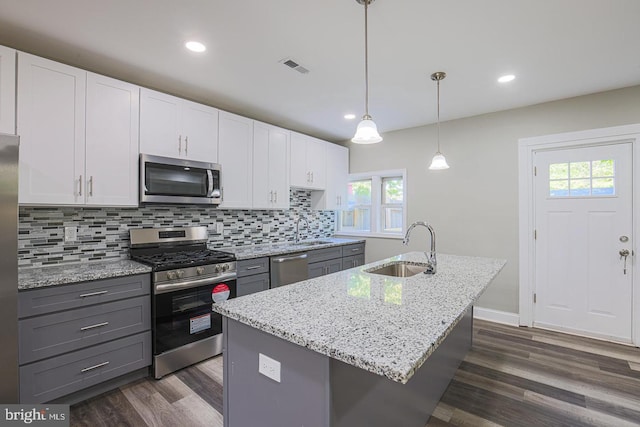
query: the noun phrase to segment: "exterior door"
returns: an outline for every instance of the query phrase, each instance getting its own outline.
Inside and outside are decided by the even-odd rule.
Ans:
[[[536,152],[534,158],[536,170],[535,185],[535,292],[534,325],[580,334],[626,342],[632,340],[632,205],[632,143],[619,143],[607,145],[562,149]],[[629,252],[625,259],[624,252]]]

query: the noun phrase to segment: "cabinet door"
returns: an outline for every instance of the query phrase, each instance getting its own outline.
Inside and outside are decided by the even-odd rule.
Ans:
[[[19,203],[66,205],[83,204],[86,190],[84,185],[85,109],[86,71],[20,52],[18,58],[18,111],[17,132],[21,136],[19,170],[20,174],[19,193]]]
[[[288,156],[289,152],[289,144],[290,132],[284,129],[275,127],[271,127],[269,134],[269,152],[268,156],[269,170],[269,182],[270,188],[273,192],[273,200],[272,207],[278,209],[288,209],[290,205],[289,190],[289,178],[288,174],[289,170],[289,160]]]
[[[139,110],[139,87],[117,80],[95,74],[89,73],[87,77],[86,134],[86,203],[94,205],[125,206],[138,206],[138,138]]]
[[[316,263],[312,263],[308,265],[308,271],[309,279],[310,279],[322,276],[326,274],[326,266],[327,262],[318,262]]]
[[[247,295],[269,289],[270,278],[269,277],[269,273],[264,273],[255,275],[243,277],[237,279],[237,297]]]
[[[0,133],[15,134],[16,132],[15,114],[16,96],[15,86],[16,80],[15,69],[16,51],[0,45]]]
[[[140,152],[146,154],[150,154],[175,158],[183,155],[184,151],[183,141],[180,132],[180,108],[182,100],[178,98],[162,93],[143,88],[142,87],[140,95]]]
[[[270,163],[269,148],[269,126],[263,123],[258,122],[254,122],[253,137],[253,157],[255,160],[253,163],[253,209],[267,209],[272,208],[273,202],[273,190],[270,185],[269,178],[270,173],[269,168]]]
[[[290,143],[290,178],[291,186],[305,188],[309,187],[310,175],[306,163],[306,144],[309,137],[295,132],[291,132]]]
[[[218,109],[189,101],[182,101],[181,118],[182,153],[184,157],[193,160],[213,163],[217,162],[218,145]]]
[[[310,138],[307,142],[307,148],[306,157],[307,167],[311,175],[311,179],[310,188],[317,189],[325,189],[326,150],[325,147],[330,143],[314,138]]]
[[[349,160],[349,150],[345,147],[340,146],[335,144],[327,143],[326,147],[326,187],[324,192],[312,192],[311,198],[312,202],[312,209],[319,210],[337,210],[346,208],[347,204],[347,199],[346,195],[347,191]]]
[[[221,165],[222,201],[220,208],[252,208],[253,156],[253,121],[244,117],[221,111],[219,115],[219,147],[218,158]]]

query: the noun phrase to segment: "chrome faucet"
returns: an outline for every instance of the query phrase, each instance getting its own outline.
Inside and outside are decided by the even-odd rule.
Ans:
[[[297,243],[299,242],[299,226],[301,219],[306,224],[307,230],[311,230],[308,222],[304,217],[300,216],[297,217],[295,224],[295,231],[294,242]]]
[[[411,231],[417,226],[423,226],[427,228],[430,234],[431,242],[430,251],[424,253],[428,260],[427,264],[427,268],[424,273],[427,274],[435,274],[437,265],[436,254],[436,241],[435,232],[432,226],[422,221],[416,221],[409,227],[407,231],[403,240],[403,245],[408,245]]]

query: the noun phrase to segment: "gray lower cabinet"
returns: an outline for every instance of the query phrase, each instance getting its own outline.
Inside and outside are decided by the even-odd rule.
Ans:
[[[362,255],[358,255],[350,256],[343,258],[342,259],[342,269],[344,270],[364,265],[365,258],[363,253]]]
[[[67,285],[62,285],[19,292],[19,327],[20,403],[44,403],[67,395],[146,367],[151,364],[152,349],[151,343],[150,276],[145,274]]]
[[[309,278],[313,278],[337,272],[346,269],[355,267],[364,264],[364,257],[365,243],[353,244],[314,250],[308,252],[309,266]]]
[[[238,297],[258,292],[269,289],[270,285],[269,264],[269,258],[266,257],[261,258],[237,261],[237,278],[236,282],[237,286],[237,295]]]
[[[343,270],[343,262],[342,258],[337,258],[335,259],[313,263],[308,265],[309,274],[309,278],[313,278],[337,272]]]

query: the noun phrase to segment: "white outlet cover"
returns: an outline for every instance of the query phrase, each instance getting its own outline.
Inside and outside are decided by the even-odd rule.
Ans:
[[[270,231],[270,225],[268,224],[263,224],[262,229],[263,233],[269,233]]]
[[[259,352],[259,373],[279,383],[281,382],[281,375],[280,377],[281,370],[281,366],[280,362],[273,359]]]
[[[64,241],[67,242],[73,242],[77,240],[77,227],[64,227]]]
[[[224,228],[223,223],[216,223],[216,233],[218,234],[222,234]]]

